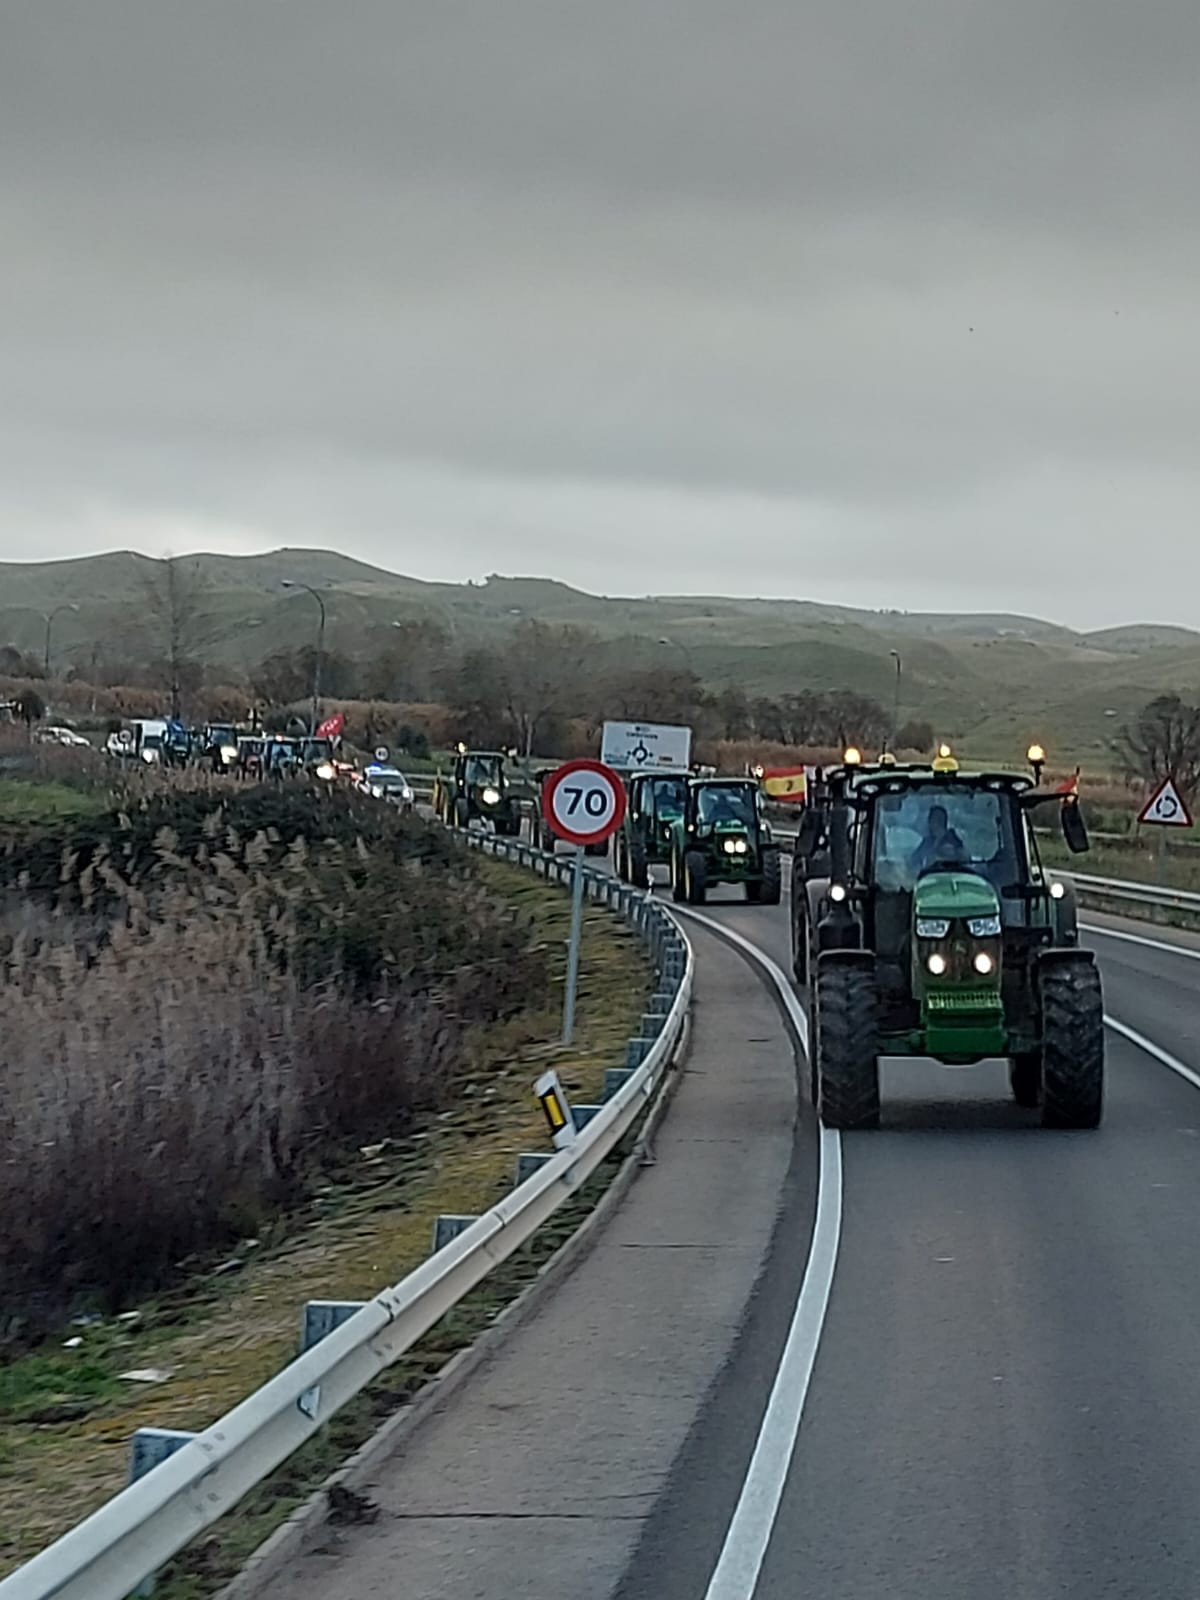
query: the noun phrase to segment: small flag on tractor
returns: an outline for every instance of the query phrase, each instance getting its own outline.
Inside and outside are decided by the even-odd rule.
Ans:
[[[1073,775],[1066,779],[1059,787],[1057,791],[1060,795],[1078,797],[1080,790],[1080,768],[1077,767]]]
[[[765,795],[773,799],[790,799],[802,801],[806,798],[807,786],[806,769],[802,766],[763,770],[761,781]]]

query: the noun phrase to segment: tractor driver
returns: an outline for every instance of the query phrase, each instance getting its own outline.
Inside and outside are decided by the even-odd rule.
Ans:
[[[929,808],[925,837],[912,858],[912,872],[917,876],[935,866],[960,863],[966,860],[967,855],[965,846],[959,833],[949,826],[948,814],[944,805],[936,804]]]

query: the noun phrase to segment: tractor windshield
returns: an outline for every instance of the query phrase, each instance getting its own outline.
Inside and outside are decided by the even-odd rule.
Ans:
[[[917,786],[902,793],[881,795],[875,802],[872,838],[873,876],[884,890],[911,890],[924,872],[957,865],[981,875],[998,890],[1021,879],[1013,823],[1013,803],[1008,793],[938,784]]]
[[[684,779],[668,778],[654,782],[651,790],[652,806],[657,818],[664,821],[674,820],[682,816],[685,802],[686,786]]]
[[[750,786],[721,786],[701,788],[697,798],[697,818],[702,825],[713,825],[721,823],[740,823],[748,829],[753,829],[756,823],[756,801],[755,790]]]
[[[499,787],[501,783],[501,763],[498,757],[473,756],[466,759],[464,777],[466,784],[473,786],[489,785]]]

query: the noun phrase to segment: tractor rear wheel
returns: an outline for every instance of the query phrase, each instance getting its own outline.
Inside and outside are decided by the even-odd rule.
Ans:
[[[815,1006],[817,1025],[814,1049],[820,1118],[827,1128],[841,1130],[873,1129],[879,1125],[880,1105],[877,1048],[876,991],[872,959],[850,959],[842,956],[817,962]]]
[[[1042,1026],[1042,1126],[1053,1128],[1097,1128],[1102,1118],[1104,1066],[1104,1021],[1100,976],[1090,955],[1083,952],[1045,962],[1040,975]]]
[[[643,845],[635,841],[630,849],[629,858],[629,877],[632,885],[640,889],[647,889],[650,885],[650,879],[645,849]]]
[[[791,932],[792,967],[795,981],[801,985],[807,984],[809,967],[808,934],[805,901],[805,897],[802,892],[797,892],[794,883],[790,918]]]
[[[1017,1106],[1028,1109],[1034,1109],[1040,1104],[1042,1091],[1041,1076],[1041,1054],[1035,1051],[1022,1053],[1012,1057],[1009,1064],[1009,1077],[1012,1094]]]
[[[684,858],[684,874],[686,897],[687,902],[692,905],[703,905],[706,901],[707,860],[702,851],[688,851]]]
[[[762,865],[762,877],[757,898],[762,903],[770,905],[779,905],[781,898],[781,857],[778,849],[768,849],[763,852]]]
[[[670,876],[672,899],[677,903],[682,903],[685,899],[685,885],[683,864],[677,853],[673,852],[670,861]]]

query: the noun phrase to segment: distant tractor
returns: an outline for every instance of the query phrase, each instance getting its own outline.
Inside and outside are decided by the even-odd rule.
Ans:
[[[781,855],[763,813],[761,794],[756,780],[745,778],[700,778],[687,781],[681,814],[671,823],[670,872],[674,900],[703,905],[709,889],[720,884],[743,884],[750,903],[779,904],[781,888]]]
[[[825,804],[808,808],[801,823],[792,878],[793,967],[809,988],[811,1095],[825,1125],[839,1130],[877,1127],[880,1115],[879,1058],[918,1055],[956,1066],[1007,1056],[1012,1094],[1020,1106],[1040,1109],[1043,1127],[1094,1128],[1102,1118],[1105,1027],[1100,978],[1092,954],[1079,947],[1074,892],[1043,869],[1029,817],[1039,805],[1058,803],[1063,837],[1073,853],[1089,847],[1076,795],[1039,791],[1023,773],[962,773],[946,747],[931,767],[850,764],[830,771]],[[827,849],[825,873],[813,871]]]
[[[510,786],[506,770],[506,757],[503,752],[460,750],[455,757],[449,774],[438,773],[434,781],[433,807],[440,820],[448,826],[469,827],[472,820],[490,823],[497,834],[516,837],[520,831],[521,813],[519,803]]]
[[[543,851],[550,854],[554,854],[558,841],[558,837],[545,819],[544,811],[540,797],[540,790],[558,768],[543,768],[534,774],[539,791],[539,798],[531,820],[530,829],[532,842]],[[608,848],[607,841],[583,846],[584,854],[591,857],[606,856]]]
[[[683,814],[686,803],[688,780],[683,775],[662,773],[638,773],[626,778],[627,804],[625,818],[613,841],[615,871],[619,878],[639,888],[650,886],[650,866],[670,863],[674,825]]]

